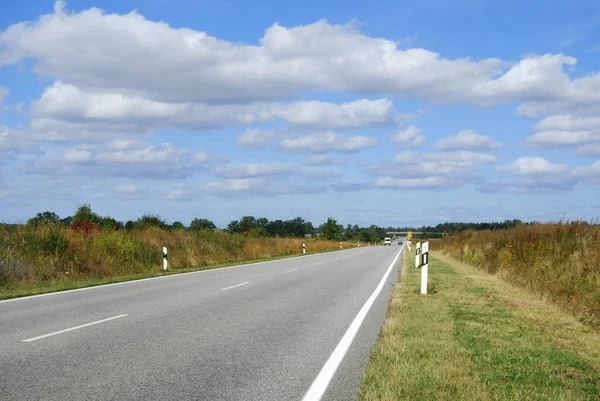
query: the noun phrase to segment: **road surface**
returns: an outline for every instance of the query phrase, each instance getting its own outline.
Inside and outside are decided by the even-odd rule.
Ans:
[[[367,247],[277,261],[156,278],[0,302],[0,398],[4,400],[208,400],[355,400],[371,348],[378,336],[387,308],[387,304],[401,265],[400,246]]]

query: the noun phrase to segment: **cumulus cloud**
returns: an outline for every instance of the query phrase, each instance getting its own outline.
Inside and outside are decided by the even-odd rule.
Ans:
[[[397,154],[394,163],[380,163],[369,166],[368,173],[376,178],[372,184],[379,188],[416,189],[447,189],[460,187],[469,182],[481,180],[482,168],[497,161],[495,156],[486,154],[463,151],[459,152],[433,153],[408,151]]]
[[[236,103],[270,99],[280,99],[307,91],[317,90],[362,93],[401,93],[435,102],[485,105],[514,100],[569,99],[585,102],[599,97],[597,76],[569,80],[562,67],[575,65],[577,59],[559,54],[533,55],[516,62],[509,62],[497,59],[448,59],[427,49],[399,49],[397,43],[391,40],[366,36],[351,25],[334,25],[322,20],[306,25],[289,28],[276,24],[267,29],[257,45],[229,42],[192,29],[174,28],[163,22],[150,21],[135,11],[123,15],[106,13],[96,8],[67,13],[58,1],[54,11],[33,21],[13,24],[0,34],[0,66],[16,63],[25,58],[32,58],[36,72],[82,88],[101,88],[107,91],[127,92],[151,101],[178,102],[221,102]],[[144,68],[130,68],[142,64]]]
[[[372,100],[362,99],[352,102],[339,104],[317,101],[298,101],[290,103],[262,102],[254,102],[247,104],[211,104],[199,102],[169,102],[145,98],[138,94],[99,91],[95,89],[84,90],[74,85],[58,81],[45,90],[40,99],[33,102],[31,108],[33,119],[31,125],[34,130],[36,124],[47,124],[57,121],[67,124],[84,124],[92,131],[110,130],[117,131],[155,130],[166,127],[174,127],[193,130],[206,130],[214,128],[244,126],[276,121],[286,122],[294,127],[309,129],[351,129],[386,125],[391,123],[392,102],[387,99]],[[250,131],[239,137],[241,146],[253,146],[257,141],[244,141],[262,136],[261,147],[271,136],[264,132],[260,135],[256,132]],[[41,127],[44,132],[48,127]]]
[[[139,189],[138,189],[137,185],[128,183],[130,184],[117,184],[115,188],[116,192],[124,194],[133,194],[137,193]]]
[[[234,140],[237,145],[243,148],[252,149],[262,149],[272,142],[277,138],[277,134],[271,131],[267,131],[258,129],[249,129],[243,134],[236,136]]]
[[[0,105],[8,95],[9,94],[9,90],[6,88],[2,86],[0,86]]]
[[[507,172],[518,178],[518,181],[508,184],[518,188],[565,190],[571,189],[582,184],[600,185],[600,160],[588,166],[576,167],[570,167],[565,164],[555,164],[546,159],[539,157],[524,157],[516,160],[512,163],[498,167],[499,171]]]
[[[16,156],[24,154],[38,154],[42,152],[42,150],[38,143],[29,139],[23,131],[15,130],[3,125],[0,125],[0,157],[0,163]]]
[[[297,171],[296,166],[285,164],[270,164],[248,163],[249,164],[231,165],[218,167],[212,170],[211,174],[216,177],[231,179],[236,179],[271,176],[288,176]]]
[[[435,144],[436,147],[443,150],[464,150],[475,151],[492,150],[500,148],[502,145],[498,142],[491,139],[490,137],[480,134],[473,130],[463,130],[454,135],[438,140]]]
[[[523,144],[536,147],[549,147],[572,146],[595,142],[600,142],[600,135],[594,133],[589,131],[560,131],[552,130],[550,131],[545,131],[539,132],[527,138],[523,142]]]
[[[329,155],[325,154],[317,154],[309,157],[304,163],[309,166],[321,166],[330,165],[335,163],[330,157]]]
[[[524,157],[519,159],[518,159],[512,163],[504,166],[498,167],[498,170],[511,172],[513,174],[523,176],[529,176],[536,175],[540,176],[547,175],[556,175],[568,173],[570,170],[568,166],[563,164],[554,164],[543,158],[539,157]]]
[[[464,185],[464,181],[459,179],[449,179],[445,177],[434,177],[416,178],[397,178],[385,177],[379,178],[374,181],[373,186],[377,188],[398,189],[436,189],[438,190],[455,188]]]
[[[279,183],[265,180],[264,178],[244,178],[242,179],[229,179],[211,182],[207,184],[203,187],[203,191],[217,195],[227,196],[270,195],[303,194],[321,192],[327,189],[325,187],[317,185],[296,185],[285,183]]]
[[[416,147],[421,146],[424,144],[426,137],[421,134],[421,129],[413,125],[412,125],[407,128],[396,133],[390,136],[393,141],[398,143],[405,144],[412,147]]]
[[[279,144],[278,150],[282,152],[302,154],[305,153],[323,153],[331,151],[353,153],[375,146],[378,142],[373,138],[359,135],[357,136],[349,136],[332,132],[327,132],[304,135],[300,135],[284,139]]]
[[[29,165],[21,166],[21,171],[29,174],[52,175],[91,176],[99,176],[108,177],[113,176],[146,179],[168,179],[188,177],[205,168],[213,161],[217,163],[221,161],[216,156],[213,160],[203,152],[195,152],[188,149],[181,149],[169,143],[164,143],[159,145],[143,144],[137,141],[115,141],[99,145],[82,145],[45,155]]]
[[[574,111],[570,113],[550,115],[535,124],[533,128],[538,132],[527,138],[521,143],[525,146],[530,147],[555,148],[566,147],[574,150],[577,154],[593,156],[600,155],[599,149],[600,147],[600,107],[597,115],[593,115],[581,114],[580,111]]]
[[[393,104],[391,100],[385,98],[373,101],[367,99],[363,99],[352,102],[339,105],[319,101],[297,102],[289,106],[283,106],[279,109],[272,112],[274,116],[278,117],[286,121],[295,126],[321,130],[349,129],[369,126],[386,125],[392,123],[391,114]]]

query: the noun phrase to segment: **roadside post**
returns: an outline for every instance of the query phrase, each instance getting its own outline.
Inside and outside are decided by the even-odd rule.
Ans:
[[[167,248],[163,247],[163,270],[165,270],[165,272],[168,268]]]
[[[408,241],[407,239],[406,243],[408,247],[408,251],[411,252],[411,241]]]
[[[306,252],[305,243],[303,243],[302,246],[303,250],[302,248],[303,254],[303,255],[307,253]]]
[[[360,242],[357,242],[357,247],[360,247]]]
[[[417,268],[419,268],[420,264],[420,263],[421,243],[419,241],[416,246],[415,266]]]
[[[424,242],[422,248],[422,262],[421,285],[421,294],[426,295],[427,293],[428,271],[428,247],[429,243],[428,242]]]
[[[340,246],[340,250],[344,248],[343,247],[341,240],[339,244]]]

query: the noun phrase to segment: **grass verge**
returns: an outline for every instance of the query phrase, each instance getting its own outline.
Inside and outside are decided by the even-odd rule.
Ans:
[[[285,259],[302,256],[298,254],[290,254],[271,257],[259,258],[218,263],[211,264],[165,271],[148,271],[140,273],[115,276],[103,278],[93,278],[80,280],[58,279],[46,282],[13,288],[0,287],[0,300],[41,294],[102,285],[143,279],[198,271],[210,270],[219,268],[264,262]],[[311,255],[332,252],[337,250],[325,250],[320,252],[307,252],[307,255]]]
[[[487,273],[440,254],[433,254],[430,261],[430,295],[424,296],[419,293],[420,271],[413,267],[414,254],[405,253],[400,280],[393,293],[379,341],[373,348],[370,361],[360,387],[359,400],[600,400],[600,335],[597,331],[526,291],[511,285]]]

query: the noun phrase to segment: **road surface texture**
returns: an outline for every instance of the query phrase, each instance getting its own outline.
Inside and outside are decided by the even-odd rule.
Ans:
[[[0,302],[0,399],[7,400],[304,400],[351,400],[356,398],[360,381],[372,346],[376,342],[387,308],[387,304],[401,265],[400,246],[384,247],[368,247],[235,267],[156,278]],[[367,310],[369,301],[373,304],[361,324],[360,314]],[[349,332],[360,327],[355,337]]]

